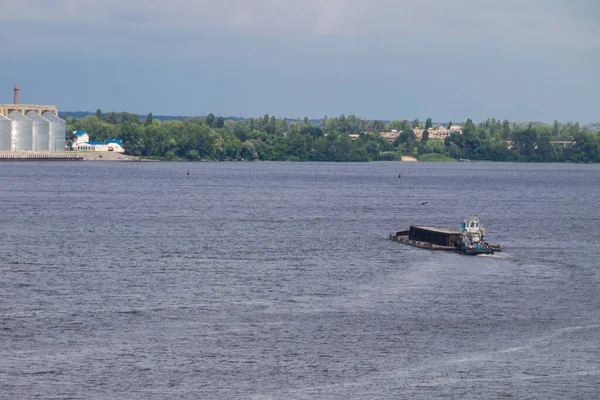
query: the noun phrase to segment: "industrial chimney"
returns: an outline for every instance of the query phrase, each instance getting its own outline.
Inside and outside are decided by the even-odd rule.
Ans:
[[[19,104],[19,89],[17,84],[15,84],[14,87],[14,104],[17,105]]]

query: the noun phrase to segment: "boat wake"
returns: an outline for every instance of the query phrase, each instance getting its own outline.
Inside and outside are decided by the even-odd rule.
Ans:
[[[499,254],[496,253],[492,254],[481,254],[476,256],[479,257],[483,257],[496,259],[509,260],[513,260],[516,258],[515,257],[505,254]]]

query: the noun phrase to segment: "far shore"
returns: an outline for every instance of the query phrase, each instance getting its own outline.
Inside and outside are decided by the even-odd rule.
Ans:
[[[223,161],[206,159],[193,161],[182,159],[175,159],[171,160],[159,158],[147,158],[139,156],[135,156],[114,152],[99,152],[89,151],[85,152],[79,151],[60,151],[56,152],[42,151],[0,151],[0,160],[3,156],[6,158],[18,158],[22,161],[35,161],[34,156],[50,157],[54,155],[58,158],[63,156],[81,157],[80,161],[109,161],[164,162],[254,162],[247,160],[227,160]],[[423,157],[423,159],[406,155],[402,155],[400,160],[396,159],[395,162],[442,162],[459,161],[443,157]],[[312,161],[296,161],[299,162],[314,162]],[[269,161],[272,162],[279,162],[277,161]]]

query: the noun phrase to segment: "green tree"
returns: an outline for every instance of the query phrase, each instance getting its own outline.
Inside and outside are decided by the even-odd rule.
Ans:
[[[143,139],[144,132],[143,128],[138,124],[128,121],[123,123],[123,125],[121,129],[121,133],[124,147],[127,153],[131,155],[138,156],[144,155],[144,137]]]
[[[209,127],[213,127],[215,123],[215,116],[213,113],[209,113],[206,118],[206,123]]]
[[[525,128],[518,129],[512,132],[512,136],[513,146],[517,149],[521,156],[525,156],[527,158],[533,156],[536,144],[538,139],[536,130],[531,123]]]
[[[256,150],[253,142],[249,141],[246,141],[242,143],[240,153],[240,157],[245,160],[253,161],[258,159],[258,154]]]
[[[551,144],[551,140],[552,132],[545,132],[539,134],[537,142],[537,147],[535,151],[537,155],[536,160],[539,161],[555,161],[554,152]]]
[[[502,123],[502,138],[505,140],[507,140],[511,138],[511,131],[510,124],[508,120],[504,120]]]
[[[581,162],[600,162],[600,144],[598,138],[598,136],[584,131],[579,131],[574,136],[575,145],[570,148],[566,155],[570,161]]]
[[[401,131],[403,128],[404,130],[405,122],[407,121],[394,120],[390,122],[389,122],[385,128],[386,131],[390,131],[394,130]]]
[[[190,161],[194,161],[199,160],[201,159],[197,150],[193,149],[191,150],[190,150],[186,153],[186,157],[185,158]]]
[[[463,130],[463,134],[468,133],[466,134],[473,133],[476,129],[476,128],[472,120],[471,119],[467,119],[464,125]]]
[[[431,139],[433,140],[428,140],[425,145],[423,151],[423,153],[431,153],[444,154],[446,151],[446,146],[445,146],[443,141],[441,140],[435,140]]]
[[[365,146],[365,151],[368,159],[371,161],[379,160],[381,152],[381,148],[379,144],[374,141],[368,141],[366,145]]]
[[[291,155],[300,159],[304,159],[306,156],[306,141],[305,136],[295,130],[288,135],[287,139],[289,147],[291,151]]]
[[[67,130],[65,134],[66,144],[67,149],[71,151],[73,150],[73,144],[77,139],[77,135],[72,131],[74,130]]]
[[[464,154],[465,138],[463,135],[455,132],[449,136],[444,139],[444,143],[446,147],[448,153],[451,157],[456,158],[462,158]]]
[[[238,160],[239,158],[239,153],[241,149],[241,143],[240,141],[237,137],[233,136],[228,136],[225,142],[225,153],[227,158],[231,160]]]
[[[553,124],[552,133],[552,137],[556,138],[559,137],[560,133],[560,123],[556,120],[554,120]]]
[[[227,154],[225,142],[225,140],[220,136],[216,136],[218,137],[214,138],[212,148],[212,152],[217,160],[222,161],[226,160]]]
[[[384,122],[379,120],[372,121],[371,126],[371,127],[369,130],[374,132],[377,133],[383,132],[385,128],[385,126]]]

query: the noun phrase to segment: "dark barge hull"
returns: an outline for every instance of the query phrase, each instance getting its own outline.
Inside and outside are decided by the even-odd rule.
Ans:
[[[452,251],[452,252],[456,251],[456,247],[452,246],[444,246],[435,244],[428,242],[418,241],[409,239],[409,235],[390,235],[390,239],[394,241],[415,247],[431,250],[440,251]]]

